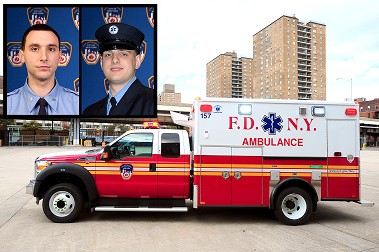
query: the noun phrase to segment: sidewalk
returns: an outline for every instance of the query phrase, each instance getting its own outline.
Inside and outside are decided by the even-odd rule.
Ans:
[[[379,147],[366,147],[362,149],[360,150],[362,151],[379,151]]]

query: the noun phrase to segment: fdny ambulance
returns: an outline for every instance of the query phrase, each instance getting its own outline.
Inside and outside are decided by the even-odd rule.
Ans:
[[[50,220],[56,222],[72,222],[78,217],[87,202],[94,211],[169,211],[186,212],[188,208],[213,207],[266,207],[272,209],[279,220],[288,225],[304,224],[315,210],[319,201],[349,201],[361,203],[360,190],[359,124],[358,105],[353,103],[335,103],[316,101],[253,100],[249,99],[213,99],[195,100],[190,116],[174,113],[170,113],[174,123],[188,127],[188,130],[158,129],[145,129],[128,131],[102,149],[77,152],[42,155],[35,160],[36,177],[27,187],[27,193],[33,194],[37,199],[37,203],[43,198],[43,211]],[[374,205],[368,202],[364,205]]]

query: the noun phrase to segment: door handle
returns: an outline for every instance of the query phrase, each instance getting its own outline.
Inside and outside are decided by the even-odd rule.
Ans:
[[[156,164],[154,163],[150,163],[149,166],[149,171],[152,172],[156,172]]]
[[[234,178],[237,180],[241,179],[242,175],[241,176],[241,172],[237,171],[234,173]]]
[[[222,178],[226,180],[230,177],[230,175],[228,171],[223,171],[222,174]]]

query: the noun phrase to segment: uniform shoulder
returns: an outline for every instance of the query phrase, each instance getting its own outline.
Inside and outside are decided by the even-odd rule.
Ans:
[[[84,115],[104,115],[105,113],[106,108],[107,104],[107,97],[104,98],[90,105],[84,109],[83,114]]]
[[[63,92],[72,94],[76,96],[79,96],[79,93],[75,91],[65,87],[62,87],[62,90]]]
[[[7,97],[17,95],[21,93],[22,89],[23,88],[18,88],[12,91],[7,93]]]

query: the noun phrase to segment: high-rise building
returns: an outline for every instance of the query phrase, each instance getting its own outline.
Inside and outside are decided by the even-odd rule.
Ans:
[[[164,84],[163,87],[163,91],[162,93],[158,95],[158,102],[165,103],[181,103],[181,93],[175,93],[175,85],[173,84]]]
[[[206,77],[207,81],[206,92],[207,97],[216,97],[239,98],[252,98],[253,68],[253,63],[251,58],[242,57],[237,59],[237,53],[233,52],[227,52],[220,55],[211,61],[207,63],[206,70],[207,68]]]
[[[282,16],[258,32],[253,37],[253,46],[254,78],[253,98],[289,99],[314,100],[326,100],[326,25],[310,21],[306,23],[299,21],[296,17]]]

